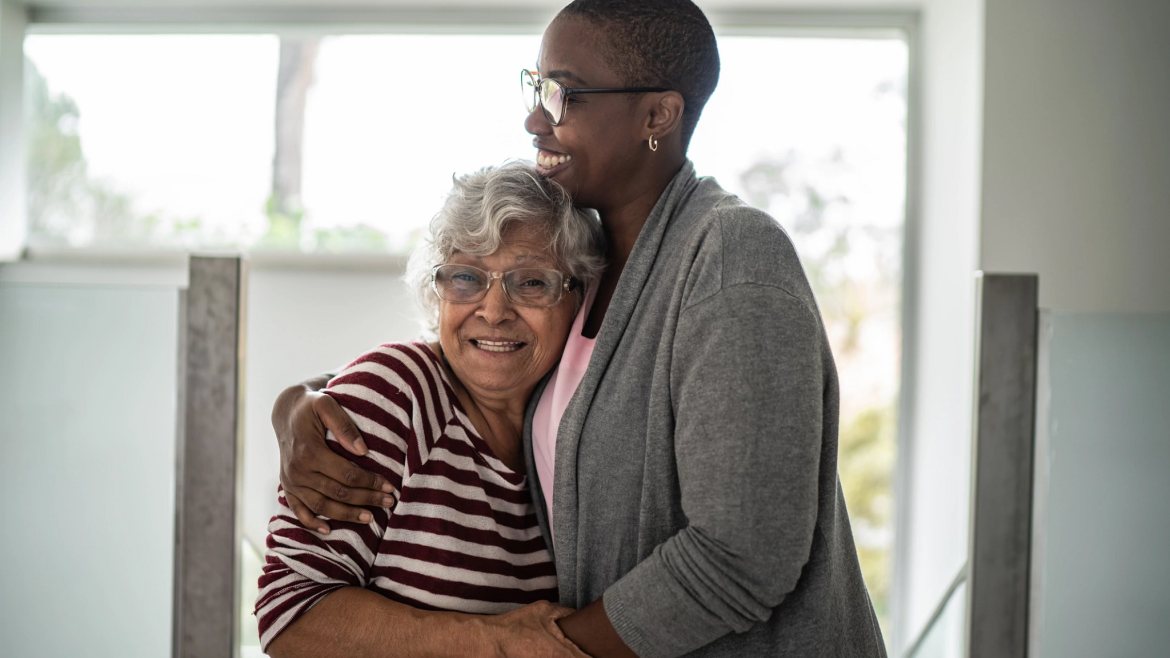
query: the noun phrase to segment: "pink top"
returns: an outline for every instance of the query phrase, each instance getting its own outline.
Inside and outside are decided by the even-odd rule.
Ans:
[[[546,505],[550,534],[553,526],[553,491],[556,444],[559,425],[566,409],[588,366],[596,340],[584,337],[582,333],[584,322],[589,313],[597,290],[595,285],[587,293],[583,304],[572,326],[559,364],[541,395],[533,420],[533,448],[535,465]]]

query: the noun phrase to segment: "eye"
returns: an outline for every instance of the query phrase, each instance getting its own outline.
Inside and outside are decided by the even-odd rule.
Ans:
[[[536,277],[526,277],[520,281],[519,286],[531,289],[539,289],[547,286],[549,282]]]

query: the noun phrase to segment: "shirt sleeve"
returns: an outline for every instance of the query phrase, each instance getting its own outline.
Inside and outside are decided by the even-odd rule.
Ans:
[[[278,508],[268,527],[267,550],[255,610],[257,616],[262,650],[266,651],[275,637],[328,594],[345,586],[366,587],[391,513],[381,507],[366,507],[373,517],[369,524],[330,521],[331,533],[323,535],[303,526],[289,507],[283,493],[278,490]],[[349,415],[363,435],[369,450],[365,456],[357,457],[344,449],[330,431],[325,439],[332,450],[356,465],[386,478],[399,491],[401,487],[404,467],[412,440],[410,398],[402,392],[405,387],[393,364],[397,360],[392,350],[384,347],[365,354],[335,377],[324,392],[334,397]]]
[[[676,421],[675,445],[682,506],[689,524],[661,545],[604,593],[605,612],[621,637],[639,656],[668,658],[685,654],[731,632],[741,632],[766,619],[795,587],[810,554],[818,510],[818,474],[823,437],[825,393],[823,330],[813,308],[779,287],[750,283],[727,287],[681,312],[674,347],[671,386]]]

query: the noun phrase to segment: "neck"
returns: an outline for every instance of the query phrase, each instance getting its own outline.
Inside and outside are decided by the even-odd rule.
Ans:
[[[522,474],[524,470],[520,442],[527,401],[533,390],[504,392],[481,390],[473,385],[467,386],[450,365],[438,341],[431,348],[442,356],[443,366],[454,391],[476,431],[488,444],[497,457],[514,471]]]
[[[621,197],[602,208],[597,209],[608,240],[607,250],[611,267],[616,266],[618,270],[627,260],[647,219],[667,186],[685,163],[685,156],[680,153],[671,155],[659,152],[654,155],[663,157],[660,167],[646,168],[647,172],[626,188],[637,191]]]

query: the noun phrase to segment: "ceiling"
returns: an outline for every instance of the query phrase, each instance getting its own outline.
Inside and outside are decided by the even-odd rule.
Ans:
[[[35,9],[47,8],[83,8],[89,10],[112,9],[180,9],[191,10],[212,8],[219,9],[229,8],[244,12],[254,9],[289,8],[324,10],[381,9],[439,11],[445,9],[515,9],[534,8],[554,11],[567,4],[567,0],[447,0],[429,3],[422,0],[344,0],[340,2],[324,0],[218,0],[27,0],[23,3]],[[916,6],[918,2],[903,0],[699,0],[698,4],[705,9],[723,10],[734,9],[803,9],[815,11],[830,9],[904,9]]]

